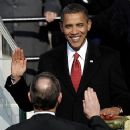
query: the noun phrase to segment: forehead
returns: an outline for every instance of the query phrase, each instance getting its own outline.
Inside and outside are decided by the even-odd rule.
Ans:
[[[77,22],[86,22],[87,20],[87,16],[82,12],[78,12],[80,13],[76,13],[64,14],[64,16],[63,23],[67,23],[72,22],[72,23]]]

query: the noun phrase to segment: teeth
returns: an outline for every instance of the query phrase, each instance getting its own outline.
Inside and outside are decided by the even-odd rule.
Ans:
[[[76,40],[77,40],[81,37],[74,37],[71,39]]]

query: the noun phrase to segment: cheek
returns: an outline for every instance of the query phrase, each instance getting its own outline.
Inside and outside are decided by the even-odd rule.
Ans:
[[[70,31],[64,31],[64,34],[65,36],[69,36],[71,34]]]
[[[84,29],[83,28],[81,32],[86,35],[88,32],[88,28]]]

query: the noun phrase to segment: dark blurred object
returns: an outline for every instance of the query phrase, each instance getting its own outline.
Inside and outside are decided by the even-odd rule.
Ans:
[[[130,65],[129,61],[130,57],[130,1],[128,0],[114,0],[114,1],[111,6],[99,14],[92,17],[93,25],[92,27],[89,35],[92,36],[97,37],[97,36],[101,39],[101,43],[99,44],[104,45],[110,47],[119,51],[120,52],[121,62],[122,67],[127,84],[130,91]]]

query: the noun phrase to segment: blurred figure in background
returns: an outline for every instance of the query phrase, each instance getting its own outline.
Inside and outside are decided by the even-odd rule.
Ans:
[[[26,58],[27,57],[37,57],[41,55],[39,54],[46,52],[48,49],[49,51],[49,46],[47,42],[42,40],[43,38],[40,38],[40,22],[15,22],[11,23],[6,23],[6,25],[10,33],[14,39],[18,47],[22,48],[24,50]],[[16,18],[37,17],[42,17],[42,1],[40,0],[0,0],[0,15],[3,19],[6,18]],[[30,83],[30,81],[37,70],[37,65],[38,61],[28,61],[27,66],[27,73],[26,78],[29,85]],[[43,39],[47,39],[45,35],[41,36],[45,38]]]
[[[66,42],[65,38],[60,29],[59,20],[56,20],[56,17],[60,16],[61,10],[62,8],[59,0],[53,0],[55,1],[51,0],[45,0],[43,3],[43,15],[46,19],[47,23],[47,28],[49,32],[50,30],[51,34],[51,42],[52,48],[54,48],[62,44],[65,44],[65,40]]]

